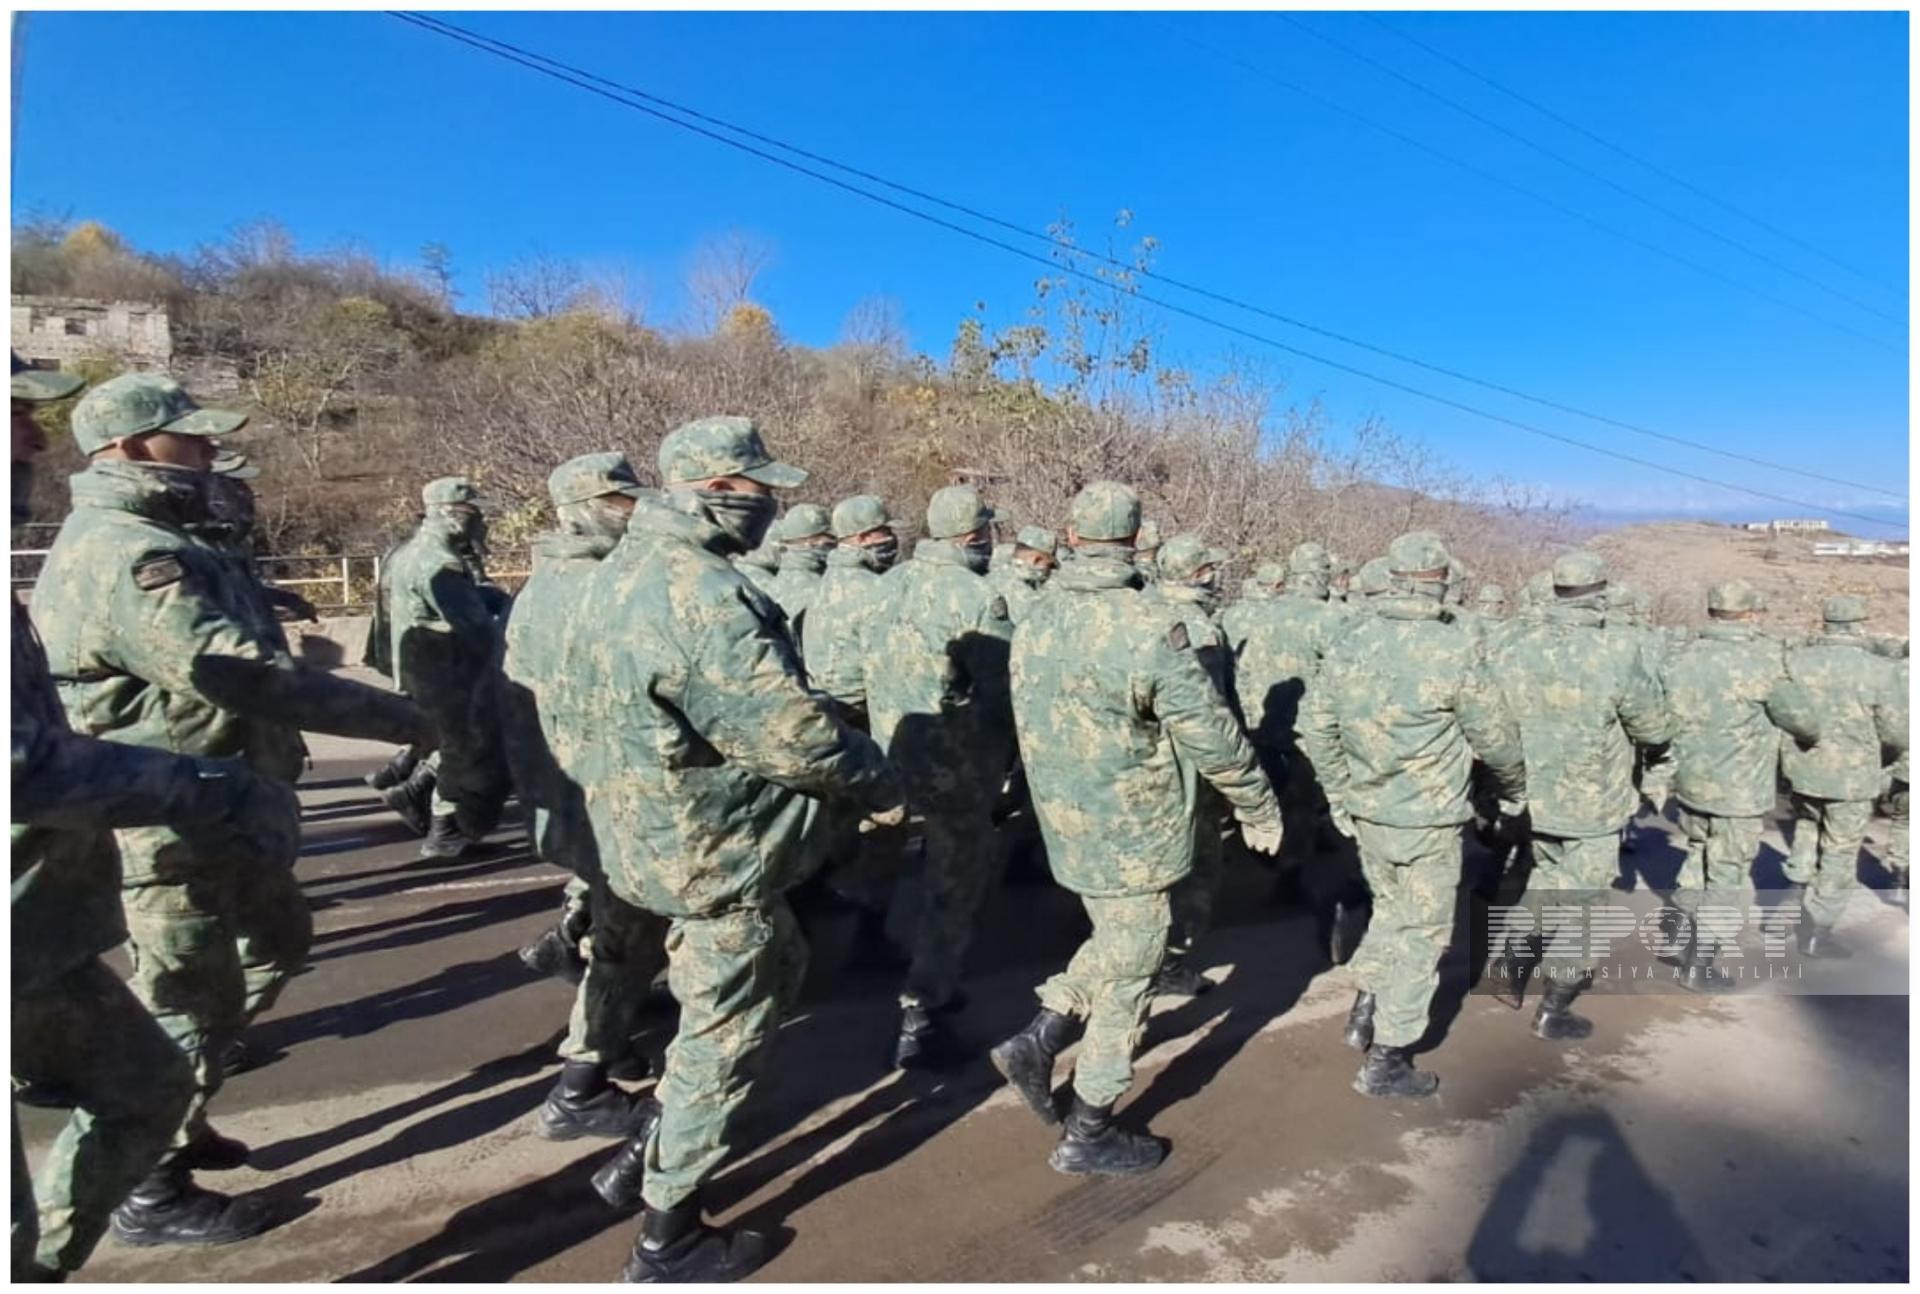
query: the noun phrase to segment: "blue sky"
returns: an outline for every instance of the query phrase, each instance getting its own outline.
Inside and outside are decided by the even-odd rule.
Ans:
[[[453,21],[1036,228],[1065,212],[1093,236],[1123,207],[1162,245],[1159,269],[1395,350],[1613,417],[1906,493],[1909,448],[1905,328],[1722,244],[1461,115],[1273,15],[1017,14],[471,14]],[[880,294],[899,302],[914,345],[939,355],[976,301],[1007,321],[1028,304],[1037,269],[377,14],[35,14],[27,34],[14,167],[14,207],[103,220],[142,247],[182,251],[254,216],[276,216],[309,248],[353,240],[398,265],[431,240],[450,247],[469,308],[482,306],[484,272],[535,251],[628,269],[660,317],[676,316],[686,258],[705,237],[740,228],[774,250],[758,294],[794,339],[830,342],[857,301]],[[1546,120],[1357,14],[1302,14],[1299,21],[1664,205],[1903,321],[1907,317],[1907,17],[1903,14],[1415,14],[1387,20],[1464,63],[1864,272],[1843,270]],[[1319,399],[1338,424],[1377,414],[1470,472],[1505,475],[1609,510],[1776,514],[1793,511],[1585,454],[1174,318],[1164,324],[1167,353],[1202,369],[1232,349],[1270,361],[1296,402]],[[1436,377],[1274,324],[1195,303],[1256,331],[1469,403],[1683,469],[1831,506],[1876,510],[1886,499],[1658,444]],[[1879,345],[1697,273],[1460,169],[1278,84],[1288,81],[1565,206],[1878,341]]]

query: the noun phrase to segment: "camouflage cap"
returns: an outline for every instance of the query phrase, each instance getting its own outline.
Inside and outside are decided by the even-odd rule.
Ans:
[[[774,538],[781,542],[791,542],[826,535],[831,532],[831,519],[827,509],[818,504],[804,503],[793,506],[788,510],[774,530]]]
[[[1135,539],[1135,547],[1137,551],[1151,551],[1159,549],[1162,545],[1159,529],[1155,521],[1143,519],[1138,528]]]
[[[1083,488],[1072,501],[1069,512],[1070,525],[1078,541],[1111,542],[1133,540],[1141,531],[1140,500],[1130,487],[1115,481],[1096,481]]]
[[[421,496],[423,503],[430,506],[468,505],[477,507],[479,492],[466,477],[450,476],[433,479],[423,487]]]
[[[1766,601],[1763,593],[1757,587],[1742,579],[1734,579],[1713,584],[1707,592],[1707,608],[1710,613],[1734,613],[1762,611],[1766,609]]]
[[[993,510],[985,505],[976,489],[967,485],[951,485],[938,490],[930,500],[926,515],[926,533],[931,539],[942,540],[970,534],[989,525],[994,516]]]
[[[1582,549],[1561,555],[1553,564],[1551,571],[1551,582],[1556,595],[1562,597],[1576,597],[1600,591],[1607,587],[1609,574],[1605,560],[1594,553]]]
[[[892,528],[894,523],[883,500],[876,496],[863,494],[849,497],[834,506],[831,516],[831,528],[835,538],[844,539],[875,529]]]
[[[618,494],[638,498],[645,493],[625,455],[613,450],[577,456],[562,463],[549,475],[547,486],[554,507],[562,507],[596,498]]]
[[[15,350],[11,355],[12,390],[10,398],[37,403],[62,399],[79,391],[85,384],[85,380],[75,375],[30,367]]]
[[[128,373],[91,388],[74,408],[70,424],[76,444],[88,456],[123,438],[163,431],[179,435],[215,437],[233,432],[247,423],[247,415],[231,411],[201,408],[173,379],[160,374]]]
[[[1451,559],[1443,542],[1432,531],[1414,531],[1399,536],[1390,544],[1386,556],[1391,574],[1406,576],[1440,573],[1434,578],[1444,579]]]
[[[1475,600],[1478,605],[1487,606],[1505,605],[1507,597],[1504,587],[1496,583],[1488,582],[1482,584],[1476,594]]]
[[[1839,624],[1863,622],[1871,618],[1866,598],[1853,594],[1840,594],[1826,598],[1823,604],[1822,617],[1826,624]]]
[[[1327,549],[1317,542],[1307,541],[1295,546],[1289,555],[1286,568],[1292,573],[1330,575],[1332,567],[1332,561]]]
[[[1057,535],[1052,529],[1038,526],[1025,526],[1018,531],[1014,541],[1020,547],[1044,553],[1050,556],[1055,555],[1058,547]]]
[[[218,454],[211,466],[211,471],[230,480],[246,481],[256,479],[260,474],[259,468],[251,464],[245,454],[236,452]]]
[[[1360,597],[1376,597],[1391,591],[1393,585],[1391,563],[1386,556],[1371,559],[1360,566],[1351,583],[1351,591]]]
[[[1211,566],[1217,568],[1227,562],[1228,556],[1224,551],[1209,547],[1201,536],[1191,533],[1183,533],[1165,541],[1159,552],[1158,566],[1163,577],[1174,582],[1190,580],[1201,570]]]
[[[808,474],[803,470],[775,460],[767,450],[752,419],[736,416],[716,416],[698,419],[678,427],[664,438],[657,453],[661,480],[668,484],[728,476],[742,476],[772,488],[792,488],[804,483]]]
[[[1287,577],[1287,568],[1282,562],[1268,561],[1258,565],[1252,573],[1251,582],[1256,585],[1267,588],[1277,588],[1284,585]]]

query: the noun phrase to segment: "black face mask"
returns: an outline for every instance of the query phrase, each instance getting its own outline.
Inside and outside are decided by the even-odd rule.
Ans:
[[[989,568],[992,555],[992,539],[980,539],[961,545],[968,567],[976,573],[984,574]]]
[[[698,491],[698,496],[713,523],[726,533],[731,543],[738,546],[738,551],[744,553],[759,547],[775,520],[778,507],[776,500],[770,495],[733,491]]]
[[[890,537],[881,543],[864,547],[863,551],[866,556],[867,564],[871,569],[881,572],[888,570],[897,562],[899,554],[899,543],[897,537]]]

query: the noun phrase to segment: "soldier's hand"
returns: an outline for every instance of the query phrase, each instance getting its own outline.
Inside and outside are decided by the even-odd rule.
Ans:
[[[1356,832],[1352,818],[1342,806],[1336,805],[1329,805],[1329,819],[1334,828],[1344,837],[1348,839],[1356,839]]]
[[[898,828],[906,822],[908,815],[907,805],[903,802],[892,807],[870,813],[858,823],[858,833],[869,834],[876,831]]]
[[[1277,857],[1282,846],[1283,832],[1281,820],[1277,817],[1268,821],[1255,823],[1241,823],[1240,828],[1243,840],[1249,849],[1256,853]]]

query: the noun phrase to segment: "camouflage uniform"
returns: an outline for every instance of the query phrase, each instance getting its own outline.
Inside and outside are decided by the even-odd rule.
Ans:
[[[900,771],[915,811],[924,814],[924,893],[912,944],[912,961],[899,1001],[904,1015],[899,1059],[913,1064],[934,1030],[930,1013],[948,1004],[958,987],[975,917],[990,880],[993,834],[991,815],[1011,762],[1013,746],[1006,657],[1013,630],[1004,600],[984,577],[991,544],[983,538],[993,516],[970,486],[951,486],[936,493],[928,506],[926,534],[912,557],[889,576],[888,614],[872,622],[865,636],[867,693],[873,737]]]
[[[809,610],[811,634],[808,668],[813,684],[842,706],[846,717],[863,718],[866,710],[864,663],[867,622],[882,611],[880,580],[892,567],[897,555],[897,542],[865,547],[847,542],[854,536],[878,529],[892,530],[892,521],[881,499],[863,494],[841,501],[832,512],[832,530],[838,543],[828,556],[826,569]]]
[[[1375,1002],[1367,1075],[1377,1065],[1404,1069],[1404,1049],[1424,1035],[1440,957],[1451,929],[1462,858],[1462,825],[1471,818],[1468,796],[1470,762],[1477,757],[1491,769],[1504,800],[1517,804],[1525,796],[1525,765],[1515,720],[1470,639],[1442,620],[1441,594],[1448,558],[1444,546],[1427,538],[1403,535],[1388,551],[1395,590],[1372,600],[1373,615],[1356,617],[1331,648],[1300,713],[1300,747],[1322,779],[1337,825],[1351,824],[1373,899],[1373,920],[1349,967],[1362,991]]]
[[[775,528],[774,537],[781,545],[780,568],[766,589],[783,610],[796,645],[805,653],[805,623],[808,610],[821,584],[833,543],[829,512],[818,504],[800,504],[790,509]]]
[[[431,739],[426,717],[401,698],[308,668],[289,658],[281,635],[225,556],[186,529],[206,521],[204,473],[98,458],[72,481],[73,509],[48,554],[35,598],[49,661],[76,731],[195,756],[239,757],[268,778],[290,785],[302,772],[302,729],[397,742]],[[253,1017],[270,1006],[309,950],[313,920],[286,855],[266,859],[170,825],[122,829],[123,897],[132,945],[132,987],[193,1064],[197,1091],[161,1170],[173,1175],[176,1153],[207,1134],[205,1103],[222,1084],[222,1056]],[[232,428],[245,419],[198,407],[169,380],[134,373],[96,387],[73,412],[74,439],[89,454],[137,428]],[[282,831],[297,840],[298,809],[288,795]]]
[[[1161,540],[1159,528],[1154,520],[1142,520],[1135,541],[1135,566],[1144,587],[1155,583],[1159,576],[1157,561]]]
[[[1648,672],[1636,641],[1606,630],[1608,574],[1604,561],[1589,552],[1564,555],[1554,566],[1556,600],[1544,608],[1542,622],[1523,626],[1505,640],[1491,665],[1520,731],[1527,781],[1535,865],[1533,888],[1551,895],[1551,914],[1565,918],[1569,908],[1590,907],[1609,891],[1618,867],[1618,833],[1638,807],[1633,782],[1636,747],[1662,747],[1672,739],[1671,720],[1657,678]],[[1592,969],[1584,966],[1572,981],[1552,985],[1541,1008],[1542,1015],[1562,1016]]]
[[[734,566],[756,589],[769,596],[773,596],[782,555],[780,550],[775,543],[769,542],[733,559]]]
[[[629,463],[617,452],[582,455],[562,464],[549,478],[549,493],[562,529],[535,542],[532,573],[515,600],[506,627],[503,735],[519,796],[533,814],[533,844],[540,857],[572,873],[586,904],[586,962],[559,1054],[564,1062],[601,1069],[575,1096],[605,1089],[604,1066],[628,1058],[635,1011],[658,971],[664,967],[665,921],[620,899],[609,890],[579,787],[559,769],[551,748],[559,730],[595,721],[596,716],[578,710],[579,693],[558,670],[567,627],[595,614],[587,598],[594,572],[625,531],[626,515],[604,501],[611,496],[645,497]]]
[[[467,838],[478,838],[493,829],[510,788],[500,740],[493,674],[498,655],[498,614],[504,607],[504,595],[487,582],[480,547],[484,530],[476,508],[477,492],[464,478],[450,477],[430,481],[421,493],[426,513],[414,535],[394,553],[387,567],[390,654],[399,688],[433,716],[441,735],[432,809],[438,832],[452,819]]]
[[[1073,505],[1073,525],[1082,551],[1054,577],[1053,589],[1015,633],[1011,665],[1016,728],[1054,878],[1081,898],[1094,929],[1067,969],[1042,985],[1037,994],[1046,1012],[1087,1020],[1074,1078],[1075,1095],[1089,1108],[1105,1109],[1127,1090],[1152,983],[1165,954],[1170,922],[1168,892],[1192,871],[1198,782],[1203,778],[1224,796],[1241,822],[1278,835],[1278,804],[1236,719],[1207,674],[1179,617],[1135,591],[1141,586],[1125,542],[1139,527],[1139,500],[1124,486],[1102,481],[1084,489]]]
[[[1782,747],[1782,768],[1793,794],[1796,824],[1786,871],[1789,880],[1806,888],[1802,904],[1814,932],[1824,932],[1837,922],[1854,890],[1857,857],[1882,781],[1882,750],[1901,755],[1908,747],[1908,699],[1892,663],[1872,650],[1862,627],[1869,613],[1864,599],[1851,595],[1828,597],[1823,609],[1824,631],[1787,655],[1788,674],[1810,694],[1820,719],[1820,740],[1809,749],[1788,741]]]
[[[1781,739],[1811,743],[1819,738],[1820,721],[1811,696],[1788,675],[1782,646],[1745,617],[1765,609],[1761,593],[1744,580],[1716,584],[1708,591],[1707,604],[1712,622],[1688,643],[1666,655],[1662,663],[1663,683],[1674,718],[1673,785],[1688,842],[1687,856],[1677,881],[1684,906],[1697,906],[1699,894],[1746,890],[1767,814],[1773,810]],[[1718,951],[1718,939],[1701,939],[1695,959],[1709,963]]]
[[[1311,856],[1320,837],[1326,801],[1311,761],[1301,757],[1296,735],[1297,717],[1326,651],[1348,617],[1342,606],[1329,600],[1328,577],[1331,562],[1321,545],[1303,542],[1290,555],[1286,592],[1268,602],[1242,605],[1233,620],[1234,682],[1240,708],[1267,772],[1280,787],[1288,858],[1299,861]]]
[[[1058,563],[1058,542],[1054,532],[1043,527],[1029,526],[1020,529],[1015,544],[1008,546],[1007,558],[990,566],[989,578],[996,592],[1006,601],[1012,621],[1017,624],[1035,605]],[[1043,554],[1049,561],[1043,565],[1024,560],[1022,554]]]
[[[1212,614],[1218,603],[1218,572],[1227,562],[1227,553],[1209,547],[1197,535],[1181,534],[1166,541],[1161,550],[1160,579],[1147,594],[1185,627],[1191,648],[1206,671],[1221,701],[1236,712],[1232,656],[1225,631]],[[1229,806],[1211,784],[1203,782],[1196,787],[1193,866],[1188,876],[1169,891],[1171,924],[1166,961],[1176,967],[1190,958],[1199,940],[1211,929],[1215,903],[1223,877],[1223,839],[1233,820]],[[1201,984],[1188,981],[1186,988],[1201,989]]]
[[[621,899],[668,918],[669,987],[681,1011],[656,1092],[663,1113],[644,1147],[644,1199],[651,1213],[677,1214],[696,1205],[698,1188],[727,1155],[727,1123],[749,1092],[765,1045],[797,990],[806,955],[783,895],[810,864],[802,845],[823,797],[842,797],[900,816],[899,778],[871,740],[843,725],[808,688],[778,609],[726,560],[758,543],[772,519],[770,496],[693,489],[682,482],[743,475],[776,487],[799,484],[805,473],[770,459],[751,421],[709,417],[673,431],[658,450],[664,502],[638,504],[622,540],[589,577],[582,597],[601,614],[570,623],[562,648],[562,674],[577,699],[551,737],[558,764],[582,789],[609,884]]]

